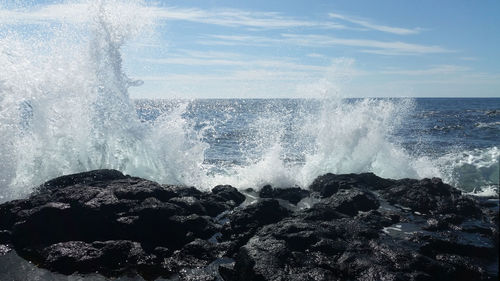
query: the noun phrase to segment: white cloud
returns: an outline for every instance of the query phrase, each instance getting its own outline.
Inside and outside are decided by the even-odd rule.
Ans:
[[[383,41],[364,39],[350,39],[321,35],[308,35],[286,34],[281,35],[288,40],[287,41],[298,45],[311,46],[331,46],[338,45],[354,47],[371,48],[375,49],[374,51],[380,50],[390,51],[398,53],[416,54],[443,53],[452,52],[452,51],[439,46],[433,46],[409,43],[398,41]],[[391,52],[387,52],[388,55]]]
[[[479,59],[480,58],[474,57],[469,57],[471,56],[467,57],[465,56],[463,57],[459,57],[460,60],[467,61],[478,61]]]
[[[219,9],[207,10],[196,8],[162,7],[154,6],[130,5],[118,2],[107,5],[113,9],[126,7],[145,18],[160,20],[172,21],[177,20],[231,27],[242,27],[264,29],[309,28],[340,29],[346,29],[346,26],[330,21],[320,21],[299,19],[288,17],[276,12],[249,11],[236,9]],[[40,24],[48,22],[56,22],[79,23],[88,21],[88,11],[91,7],[95,8],[95,3],[90,2],[74,4],[73,3],[57,4],[53,4],[27,9],[18,9],[14,10],[0,9],[0,24]]]
[[[310,53],[306,55],[307,57],[316,58],[323,58],[326,56],[321,54],[315,53]]]
[[[389,33],[401,35],[418,34],[422,29],[420,28],[415,28],[411,29],[398,27],[394,27],[385,25],[376,24],[364,19],[361,19],[335,13],[329,13],[330,18],[340,19],[352,23],[359,25],[368,29],[373,30]]]
[[[195,66],[217,66],[222,67],[226,66],[251,69],[262,70],[264,69],[280,71],[280,69],[285,69],[288,71],[324,72],[328,68],[325,66],[311,65],[298,63],[287,59],[265,59],[253,57],[242,57],[239,59],[223,58],[215,55],[211,57],[207,56],[201,57],[197,57],[181,56],[164,58],[146,59],[141,59],[139,60],[151,64],[163,64]]]
[[[321,28],[332,29],[344,29],[348,27],[329,21],[322,21],[302,20],[284,16],[280,13],[274,12],[249,11],[234,9],[224,9],[204,10],[196,8],[187,8],[169,7],[161,8],[151,8],[156,18],[166,20],[180,20],[211,24],[232,27],[244,27],[270,29],[275,29],[301,27]]]
[[[466,71],[470,70],[470,68],[462,66],[454,65],[438,65],[430,68],[424,69],[414,70],[392,69],[380,71],[379,73],[385,74],[406,75],[417,75],[415,76],[424,75],[428,75],[453,74],[462,73]]]
[[[439,46],[408,43],[399,41],[384,41],[365,39],[354,39],[340,38],[332,36],[311,34],[281,34],[281,38],[246,35],[210,35],[208,40],[200,40],[198,43],[209,45],[226,45],[231,46],[238,45],[261,46],[269,46],[275,44],[288,44],[311,47],[323,47],[340,46],[357,47],[362,48],[361,52],[388,55],[407,55],[426,54],[449,53],[454,51]]]

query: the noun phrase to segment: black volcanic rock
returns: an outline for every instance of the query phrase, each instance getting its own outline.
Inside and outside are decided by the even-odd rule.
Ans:
[[[374,194],[368,191],[367,191],[355,188],[348,190],[342,190],[338,191],[335,195],[328,198],[324,200],[320,204],[326,204],[330,207],[339,212],[352,216],[356,215],[360,211],[367,211],[378,208],[380,204],[379,204],[378,200]]]
[[[223,240],[231,242],[230,248],[226,254],[232,255],[262,226],[275,223],[290,215],[291,212],[280,205],[278,201],[273,199],[262,199],[262,200],[245,208],[234,210],[228,217],[229,221],[222,230]]]
[[[111,170],[99,170],[56,178],[42,185],[29,198],[3,203],[0,207],[0,255],[13,249],[24,258],[42,267],[64,274],[98,272],[107,276],[140,274],[148,281],[160,276],[182,280],[466,280],[498,280],[498,200],[484,200],[465,195],[438,179],[402,180],[383,179],[371,173],[338,175],[328,174],[318,177],[307,190],[298,188],[274,189],[270,186],[262,187],[257,200],[240,205],[247,199],[236,188],[225,185],[216,186],[208,193],[192,187],[164,185]],[[303,200],[295,209],[281,200],[295,204]]]
[[[135,265],[141,262],[145,262],[152,257],[146,254],[139,243],[125,240],[108,240],[110,241],[88,243],[77,241],[62,242],[50,245],[42,250],[40,254],[43,258],[43,265],[49,269],[66,274],[70,274],[74,272],[87,272],[98,271],[109,274],[123,273],[123,270],[128,266]]]
[[[354,187],[359,188],[365,188],[375,190],[385,188],[392,185],[395,180],[385,179],[378,177],[372,173],[352,174],[344,174],[340,175],[329,173],[318,177],[313,182],[309,187],[310,190],[317,192],[323,197],[329,197],[336,193],[339,189],[350,189]]]
[[[390,203],[404,206],[423,214],[444,215],[448,214],[453,215],[453,218],[448,218],[458,223],[467,217],[480,217],[483,215],[477,203],[471,197],[462,196],[461,192],[451,186],[444,183],[438,178],[420,180],[408,179],[398,180],[392,185],[382,190],[381,193]]]
[[[212,192],[201,196],[202,200],[202,204],[206,210],[209,216],[215,216],[227,210],[232,209],[241,204],[245,200],[245,196],[237,191],[234,187],[227,185],[218,185],[212,189]]]
[[[259,198],[272,198],[285,200],[295,205],[304,198],[308,197],[311,193],[307,190],[301,189],[300,187],[286,188],[280,188],[274,189],[269,185],[265,185],[259,192]]]
[[[161,266],[163,259],[197,239],[205,240],[213,236],[220,229],[209,216],[232,209],[246,198],[234,188],[229,186],[214,188],[214,193],[203,193],[193,188],[160,185],[148,180],[126,176],[117,171],[109,170],[100,170],[65,176],[49,181],[38,188],[29,199],[12,201],[0,205],[0,243],[11,243],[18,252],[27,259],[36,261],[40,266],[66,274],[77,272],[99,272],[109,275],[118,274],[128,270],[153,272],[158,275],[175,273]],[[216,203],[218,207],[217,211],[210,211],[204,206],[210,206]],[[215,251],[206,262],[211,262]]]
[[[102,169],[104,170],[97,170],[63,176],[48,181],[39,187],[40,191],[55,189],[61,189],[69,186],[73,186],[77,184],[82,184],[90,186],[99,186],[103,184],[107,185],[107,182],[122,179],[126,179],[126,176],[120,172],[115,170]]]

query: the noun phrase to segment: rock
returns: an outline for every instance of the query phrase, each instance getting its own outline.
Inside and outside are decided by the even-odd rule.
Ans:
[[[392,204],[398,204],[409,208],[412,210],[425,214],[429,213],[436,214],[452,214],[456,215],[458,221],[462,220],[466,217],[479,217],[482,213],[477,203],[470,198],[461,195],[461,192],[446,184],[436,177],[432,179],[414,180],[407,179],[396,181],[395,184],[381,190],[381,194]]]
[[[60,242],[45,248],[38,254],[44,257],[43,265],[52,270],[67,274],[71,274],[75,272],[91,272],[95,270],[115,275],[126,271],[131,264],[135,264],[148,258],[146,254],[138,242],[118,240],[116,241],[111,241],[88,243],[78,241]]]
[[[205,267],[217,258],[215,246],[205,240],[197,239],[187,244],[181,249],[175,252],[171,255],[163,260],[163,266],[172,272],[179,272],[185,268],[196,268]]]
[[[11,241],[11,235],[12,235],[11,231],[7,230],[0,230],[0,244],[4,244],[12,242]]]
[[[422,253],[432,257],[436,256],[441,253],[452,254],[471,257],[486,257],[498,254],[495,244],[491,240],[479,235],[474,236],[458,231],[451,232],[450,230],[442,232],[427,234],[417,233],[412,239],[421,245],[420,249]]]
[[[120,172],[115,170],[96,170],[92,171],[86,172],[64,176],[59,177],[55,179],[49,181],[40,186],[40,191],[54,189],[59,189],[80,184],[92,186],[98,186],[102,183],[109,181],[124,179],[127,177]]]
[[[309,191],[301,189],[300,187],[286,188],[281,188],[273,189],[270,185],[266,185],[260,190],[259,195],[260,198],[269,198],[280,199],[285,200],[295,205],[304,198],[308,197],[310,193]]]
[[[213,194],[227,202],[227,201],[231,201],[234,202],[234,207],[239,205],[240,204],[245,201],[245,196],[239,192],[238,193],[237,189],[229,185],[218,185],[212,189],[212,194]]]
[[[329,173],[320,176],[314,180],[312,184],[309,186],[309,190],[317,192],[323,197],[329,197],[336,193],[340,189],[349,189],[353,187],[371,189],[376,190],[385,188],[393,184],[393,180],[385,179],[378,177],[372,173],[352,174],[337,175]]]
[[[28,198],[0,204],[0,255],[12,250],[41,267],[64,274],[97,272],[110,277],[139,274],[146,280],[153,280],[160,276],[182,280],[399,280],[498,280],[498,257],[498,204],[468,196],[437,179],[414,180],[410,179],[394,180],[380,178],[371,173],[338,175],[328,174],[318,177],[308,191],[298,188],[274,189],[270,186],[263,186],[255,203],[244,206],[245,196],[232,186],[220,185],[206,193],[193,187],[163,185],[110,170],[98,170],[54,179],[42,185]],[[281,199],[290,202],[283,208]]]
[[[187,197],[177,197],[173,198],[168,201],[169,202],[176,205],[190,213],[201,215],[206,215],[208,214],[205,208],[201,203],[199,199],[189,196],[185,196]]]
[[[256,203],[248,206],[242,209],[236,210],[228,216],[230,222],[223,231],[223,234],[232,236],[232,240],[237,236],[247,237],[253,234],[260,226],[277,222],[291,214],[290,211],[281,206],[275,199],[264,199]]]
[[[368,211],[373,209],[377,209],[380,205],[376,197],[373,193],[355,188],[347,190],[340,190],[334,195],[325,200],[321,201],[320,205],[321,204],[327,204],[336,211],[342,213],[352,216],[356,215],[360,211]]]
[[[160,201],[164,202],[177,195],[173,189],[165,186],[162,186],[157,183],[146,180],[131,179],[127,182],[121,182],[111,183],[111,187],[114,187],[113,191],[117,198],[121,199],[142,200],[149,198],[154,198]]]
[[[232,187],[226,186],[214,189],[215,194],[207,194],[184,187],[164,186],[147,180],[125,176],[118,171],[102,170],[66,176],[49,181],[43,185],[28,199],[13,201],[0,205],[0,238],[3,243],[12,243],[13,247],[27,259],[36,260],[41,266],[67,274],[76,271],[84,273],[98,271],[104,274],[118,274],[124,270],[155,272],[153,275],[166,272],[163,268],[152,265],[144,260],[170,257],[173,252],[198,239],[208,239],[217,232],[218,228],[208,216],[204,206],[215,200],[221,204],[223,210],[236,207],[245,197]],[[149,253],[141,253],[141,259],[132,260],[130,245],[134,245],[133,252],[137,252],[139,248]],[[110,255],[115,263],[109,264]]]
[[[201,197],[203,199],[202,204],[206,210],[209,216],[216,216],[225,211],[232,209],[241,204],[245,200],[245,196],[237,191],[234,187],[227,185],[220,185],[213,188],[211,194],[206,194]]]

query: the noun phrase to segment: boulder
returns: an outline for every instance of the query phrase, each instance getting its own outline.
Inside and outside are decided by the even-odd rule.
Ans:
[[[299,187],[285,188],[279,188],[273,189],[270,185],[266,185],[260,190],[259,195],[260,198],[268,198],[281,199],[289,202],[295,205],[300,201],[310,195],[310,192]]]

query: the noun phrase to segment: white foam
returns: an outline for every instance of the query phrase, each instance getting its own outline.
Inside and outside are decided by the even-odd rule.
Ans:
[[[494,192],[498,188],[500,175],[499,175],[500,149],[496,146],[487,148],[468,150],[462,150],[458,148],[453,149],[446,154],[433,160],[435,164],[439,167],[443,180],[467,192],[472,192],[488,194]]]
[[[475,124],[476,127],[481,128],[493,128],[500,127],[500,121],[496,121],[498,122],[480,122]]]
[[[480,188],[476,189],[468,193],[470,195],[472,195],[482,197],[491,197],[498,198],[499,196],[499,192],[498,185],[490,185]]]

